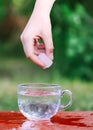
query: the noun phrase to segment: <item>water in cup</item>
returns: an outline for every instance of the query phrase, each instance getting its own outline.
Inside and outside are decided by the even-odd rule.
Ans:
[[[60,105],[60,101],[59,94],[58,92],[53,92],[38,90],[33,90],[29,91],[22,91],[20,92],[19,90],[18,97],[18,103],[20,111],[29,119],[32,120],[47,120],[51,118],[52,116],[56,114],[58,110]]]
[[[44,84],[34,83],[27,83],[29,84],[24,84],[18,85],[18,104],[20,112],[28,119],[36,121],[39,120],[50,120],[50,118],[54,116],[60,109],[62,110],[67,108],[71,106],[72,102],[72,92],[68,90],[61,90],[61,86],[59,85]],[[63,104],[62,99],[63,99],[65,94],[67,94],[69,96],[69,100],[67,104],[65,105]]]

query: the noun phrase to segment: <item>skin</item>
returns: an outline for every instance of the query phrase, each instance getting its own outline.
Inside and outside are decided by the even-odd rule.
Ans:
[[[52,30],[50,17],[50,13],[53,5],[55,1],[56,0],[36,0],[36,1],[31,17],[30,17],[28,22],[27,22],[26,26],[23,31],[20,37],[22,42],[23,48],[27,58],[34,62],[37,65],[44,69],[45,68],[45,64],[44,64],[39,60],[38,55],[41,53],[39,52],[44,52],[52,61],[53,59],[53,51],[54,49],[52,37]],[[42,39],[42,44],[39,43],[39,40]]]

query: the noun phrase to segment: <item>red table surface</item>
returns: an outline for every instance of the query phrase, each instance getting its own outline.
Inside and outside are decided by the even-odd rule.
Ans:
[[[38,121],[36,124],[36,122],[32,122],[28,120],[19,112],[0,112],[0,130],[93,130],[93,112],[91,111],[84,111],[86,112],[78,111],[79,112],[73,111],[75,112],[70,111],[66,112],[67,111],[63,112],[58,112],[52,119],[51,117],[51,122]]]

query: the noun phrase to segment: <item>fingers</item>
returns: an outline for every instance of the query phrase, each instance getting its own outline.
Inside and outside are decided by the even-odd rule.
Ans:
[[[43,40],[44,40],[46,52],[47,56],[52,60],[53,60],[54,54],[53,53],[54,49],[52,37],[52,34],[49,35],[49,34],[45,36],[44,36]]]
[[[31,60],[36,64],[42,68],[45,69],[46,68],[46,64],[44,61],[43,63],[41,59],[40,61],[39,54],[42,53],[46,53],[46,55],[51,59],[49,60],[53,60],[53,53],[54,47],[53,46],[52,35],[45,35],[44,34],[42,43],[39,43],[39,40],[42,40],[42,38],[38,36],[37,38],[37,36],[33,38],[33,37],[30,36],[30,39],[28,35],[26,38],[26,34],[24,38],[24,35],[21,35],[21,39],[23,46],[23,48],[27,58]]]
[[[27,40],[21,36],[21,40],[23,45],[23,48],[27,58],[31,60],[36,64],[42,68],[44,69],[45,68],[45,64],[44,64],[39,60],[38,55],[39,54],[35,53],[34,46],[35,42],[34,44],[34,39],[31,38],[29,41],[27,38]]]
[[[34,40],[35,46],[39,49],[45,50],[45,45],[41,37],[40,36],[36,36]]]

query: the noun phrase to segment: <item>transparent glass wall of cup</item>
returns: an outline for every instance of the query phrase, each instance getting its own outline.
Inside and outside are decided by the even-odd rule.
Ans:
[[[62,90],[60,85],[43,84],[30,83],[28,84],[24,84],[18,85],[18,104],[20,112],[26,117],[28,118],[26,119],[33,120],[48,120],[56,114],[60,109],[62,110],[67,108],[71,106],[72,102],[72,92],[68,90]],[[68,94],[69,96],[69,101],[67,105],[61,105],[62,103],[62,99],[63,99],[65,94]]]

